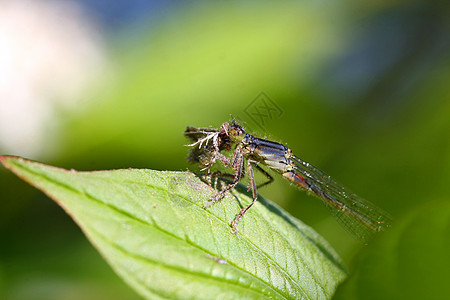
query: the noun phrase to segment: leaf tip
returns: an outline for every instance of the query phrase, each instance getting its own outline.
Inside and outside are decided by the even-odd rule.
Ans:
[[[0,158],[0,163],[4,165],[7,169],[9,166],[9,162],[12,160],[16,160],[20,159],[20,157],[14,156],[5,155],[1,155]]]
[[[4,155],[0,156],[0,163],[7,169],[18,175],[19,174],[15,171],[17,168],[17,167],[25,163],[33,162],[33,161],[17,156],[7,155]]]

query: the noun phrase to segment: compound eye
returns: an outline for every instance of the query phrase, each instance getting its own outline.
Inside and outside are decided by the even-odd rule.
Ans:
[[[237,133],[240,137],[241,136],[245,135],[245,131],[244,130],[241,126],[237,126]]]

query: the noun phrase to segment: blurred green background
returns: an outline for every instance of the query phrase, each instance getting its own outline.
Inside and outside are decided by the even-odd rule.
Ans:
[[[436,300],[444,296],[443,278],[449,278],[450,228],[450,36],[450,7],[447,1],[349,1],[243,1],[209,2],[118,1],[114,4],[101,1],[21,1],[4,5],[0,15],[0,108],[0,154],[18,155],[69,169],[88,170],[127,168],[147,168],[159,170],[198,170],[186,162],[187,150],[183,132],[187,125],[217,127],[232,116],[243,121],[254,135],[285,143],[300,157],[319,167],[358,194],[392,213],[396,220],[392,232],[377,238],[372,244],[364,248],[339,226],[321,202],[280,179],[259,191],[262,196],[275,202],[322,234],[334,247],[355,275],[338,291],[337,298],[399,298],[398,290],[412,288],[405,298],[423,295],[412,291],[438,286]],[[55,203],[4,169],[0,169],[0,299],[134,299],[139,298],[111,270],[73,222]],[[414,279],[395,282],[395,273],[404,270],[399,262],[406,257],[410,272],[422,272]],[[261,91],[266,95],[270,110],[262,104]],[[357,279],[372,271],[373,278]],[[409,230],[411,224],[417,224],[417,230]],[[378,264],[374,264],[373,255],[378,255]],[[405,239],[413,244],[401,244]],[[387,261],[393,265],[383,268]]]

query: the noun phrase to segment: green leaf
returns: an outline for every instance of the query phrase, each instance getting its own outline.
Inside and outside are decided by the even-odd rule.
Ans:
[[[362,254],[353,273],[346,282],[339,287],[334,299],[450,299],[449,273],[450,269],[450,202],[443,202],[439,201],[435,203],[429,203],[410,212],[396,223],[391,230],[378,237]]]
[[[201,207],[209,201],[216,191],[190,172],[172,172],[132,169],[89,172],[80,172],[53,167],[20,158],[4,156],[0,160],[7,168],[51,197],[74,219],[89,239],[118,274],[141,295],[147,298],[195,299],[259,299],[264,298],[287,299],[318,299],[331,298],[337,286],[345,277],[345,271],[340,259],[327,243],[313,230],[261,197],[238,225],[239,233],[235,235],[231,231],[230,224],[239,210],[251,200],[244,187],[240,187],[221,201],[208,209]]]

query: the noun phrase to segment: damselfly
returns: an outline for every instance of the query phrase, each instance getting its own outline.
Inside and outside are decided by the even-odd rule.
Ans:
[[[291,182],[321,199],[331,210],[336,219],[351,233],[359,240],[367,242],[373,233],[385,230],[391,223],[391,218],[389,214],[376,206],[353,193],[317,168],[294,155],[290,149],[279,143],[258,138],[249,134],[239,125],[234,123],[230,124],[226,122],[219,129],[188,127],[184,133],[192,142],[189,146],[193,147],[188,158],[190,162],[199,164],[201,168],[209,173],[211,168],[217,160],[221,161],[225,166],[234,170],[233,181],[215,195],[206,207],[210,206],[220,200],[232,189],[236,186],[245,173],[247,173],[252,191],[253,201],[239,212],[231,224],[234,233],[237,233],[237,225],[239,221],[255,202],[257,198],[257,189],[273,181],[273,177],[260,166],[266,166],[275,171]],[[253,172],[254,169],[263,173],[269,179],[264,184],[256,185]],[[229,157],[220,152],[232,150],[234,145],[233,155]]]

